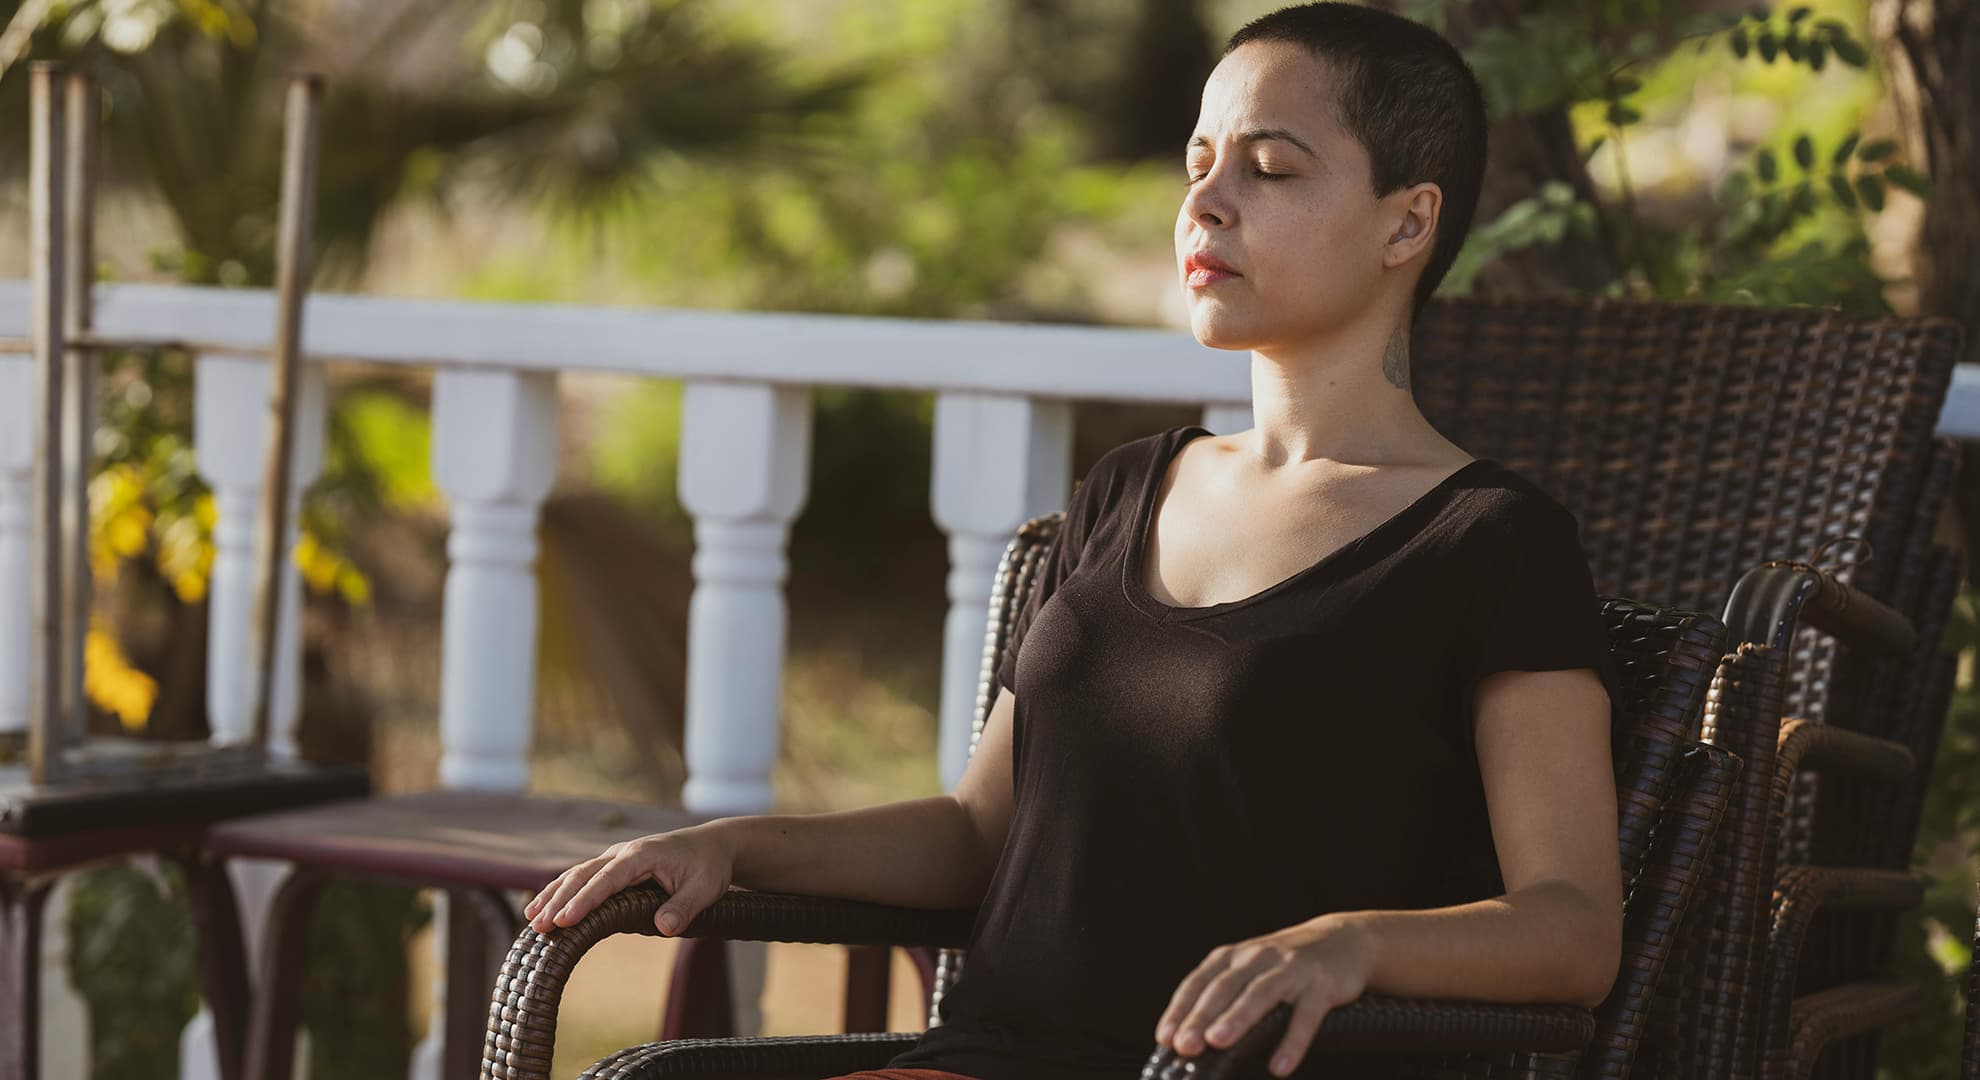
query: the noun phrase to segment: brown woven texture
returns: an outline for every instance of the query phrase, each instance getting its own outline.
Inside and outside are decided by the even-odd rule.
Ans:
[[[1767,1080],[1784,1077],[1873,1078],[1883,1029],[1916,1014],[1923,997],[1886,992],[1899,915],[1922,902],[1922,890],[1904,889],[1923,806],[1925,776],[1929,776],[1953,690],[1957,656],[1938,646],[1959,585],[1958,553],[1932,541],[1923,517],[1913,541],[1911,613],[1918,639],[1906,654],[1877,663],[1882,677],[1869,681],[1868,701],[1832,715],[1825,727],[1850,725],[1851,738],[1833,740],[1814,759],[1776,765],[1776,810],[1785,810],[1788,829],[1776,878],[1776,917],[1763,967],[1762,1006],[1766,1036],[1759,1075]],[[1830,1014],[1853,993],[1896,1011],[1875,1013],[1859,1003],[1851,1014],[1854,1023],[1790,1028],[1796,996],[1822,995]],[[1863,902],[1864,883],[1884,882],[1883,902]],[[1783,748],[1802,733],[1791,728],[1783,733]],[[1784,919],[1778,914],[1784,902],[1800,912]],[[1786,853],[1798,850],[1817,861],[1793,860]]]
[[[1447,300],[1429,306],[1412,345],[1412,382],[1431,423],[1476,454],[1496,458],[1539,483],[1578,515],[1599,590],[1708,611],[1722,611],[1743,573],[1772,558],[1811,558],[1825,542],[1855,536],[1865,543],[1833,545],[1820,560],[1836,577],[1908,614],[1920,610],[1900,593],[1918,589],[1908,558],[1935,504],[1927,489],[1945,484],[1947,441],[1932,435],[1960,349],[1960,330],[1948,320],[1860,319],[1822,310],[1737,308],[1685,303],[1630,303],[1563,298],[1520,301]],[[1707,714],[1711,737],[1746,761],[1717,855],[1666,980],[1690,996],[1672,1004],[1686,1049],[1657,1059],[1649,1077],[1707,1080],[1754,1076],[1761,1057],[1757,1026],[1777,833],[1770,808],[1775,734],[1783,714],[1820,722],[1837,713],[1869,732],[1889,729],[1901,676],[1889,664],[1855,657],[1827,635],[1804,624],[1765,665],[1749,660]],[[1788,831],[1821,834],[1812,784]],[[1916,826],[1888,816],[1881,827],[1888,847],[1909,844]],[[1805,956],[1822,956],[1829,946],[1816,942]]]
[[[640,883],[607,899],[578,923],[544,934],[525,928],[512,947],[495,984],[481,1070],[483,1080],[513,1080],[548,1077],[561,995],[571,972],[592,944],[620,933],[659,934],[653,920],[668,895],[656,885]],[[843,900],[732,890],[689,923],[679,936],[752,940],[866,945],[952,946],[966,941],[974,912],[908,909]]]

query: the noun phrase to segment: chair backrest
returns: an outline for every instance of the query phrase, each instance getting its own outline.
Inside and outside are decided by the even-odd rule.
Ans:
[[[1598,1015],[1598,1040],[1585,1056],[1589,1077],[1619,1077],[1649,1029],[1650,1006],[1675,938],[1677,915],[1683,912],[1702,873],[1704,856],[1741,763],[1725,749],[1697,745],[1698,718],[1725,647],[1726,628],[1718,616],[1615,597],[1602,597],[1602,614],[1622,691],[1620,728],[1611,734],[1618,793],[1620,867],[1628,893],[1624,962],[1616,984]],[[1007,543],[993,582],[971,742],[973,753],[996,693],[994,674],[1001,664],[1016,615],[1023,608],[1064,518],[1057,510],[1025,521]],[[961,950],[945,950],[938,962],[931,1012],[962,967]],[[1481,1075],[1503,1076],[1505,1065],[1478,1059]],[[1447,1061],[1437,1067],[1463,1075],[1463,1062]]]
[[[1578,516],[1598,591],[1656,597],[1678,606],[1722,612],[1740,574],[1768,559],[1804,558],[1910,615],[1929,581],[1914,576],[1929,543],[1927,521],[1946,482],[1948,444],[1934,433],[1962,342],[1960,327],[1946,319],[1863,319],[1818,309],[1769,309],[1673,302],[1627,302],[1567,297],[1523,300],[1442,299],[1428,306],[1412,341],[1412,380],[1421,410],[1439,430],[1474,453],[1497,458],[1554,494]],[[1707,711],[1712,735],[1746,760],[1712,871],[1675,965],[1692,997],[1668,1030],[1691,1040],[1697,1057],[1677,1060],[1661,1076],[1721,1080],[1754,1067],[1758,956],[1764,951],[1772,868],[1779,845],[1802,851],[1840,846],[1909,852],[1918,818],[1900,804],[1890,812],[1854,816],[1822,798],[1812,777],[1794,784],[1795,811],[1776,836],[1772,724],[1784,714],[1887,734],[1907,680],[1907,658],[1874,660],[1852,654],[1805,624],[1783,650],[1754,652],[1725,672],[1726,688]],[[1852,536],[1868,544],[1842,545],[1823,558],[1824,545]]]
[[[1872,551],[1844,547],[1835,554],[1839,578],[1890,602],[1939,440],[1933,436],[1961,347],[1961,329],[1948,319],[1862,319],[1830,311],[1560,297],[1522,300],[1440,299],[1428,304],[1412,339],[1411,380],[1420,409],[1438,430],[1476,455],[1494,457],[1559,498],[1579,519],[1599,592],[1654,597],[1675,606],[1720,613],[1739,574],[1766,559],[1808,557],[1826,540],[1860,535]],[[1819,721],[1830,698],[1834,644],[1810,630],[1797,639],[1787,700],[1792,714]]]

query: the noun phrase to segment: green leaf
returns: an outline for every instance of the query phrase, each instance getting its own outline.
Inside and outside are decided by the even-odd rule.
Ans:
[[[1806,48],[1806,60],[1811,70],[1819,72],[1825,67],[1827,54],[1827,46],[1819,40],[1814,40],[1807,43]]]
[[[1618,126],[1623,126],[1636,122],[1642,118],[1640,111],[1626,104],[1619,102],[1612,102],[1608,108],[1607,115],[1609,122]]]
[[[1893,140],[1887,138],[1875,140],[1862,146],[1857,155],[1859,159],[1868,162],[1880,161],[1893,155],[1898,149],[1897,143]]]
[[[1787,16],[1790,23],[1798,23],[1812,13],[1812,8],[1804,5],[1790,9]]]
[[[1859,132],[1852,132],[1843,141],[1832,154],[1832,164],[1838,167],[1842,166],[1847,160],[1850,154],[1859,143],[1861,136]]]
[[[1584,161],[1592,160],[1592,158],[1595,154],[1606,142],[1606,135],[1597,135],[1583,151],[1583,157]]]
[[[1778,172],[1777,162],[1774,153],[1770,150],[1764,149],[1759,152],[1756,161],[1756,171],[1760,179],[1765,182],[1771,183],[1777,178]]]
[[[1614,80],[1613,87],[1615,95],[1619,97],[1635,93],[1641,89],[1641,82],[1638,78],[1627,75],[1620,75]]]
[[[1814,161],[1814,146],[1808,135],[1802,134],[1797,137],[1793,145],[1793,152],[1796,163],[1804,170],[1812,168]]]
[[[1751,17],[1759,21],[1765,21],[1771,16],[1771,10],[1766,4],[1750,4],[1747,10]]]
[[[1885,204],[1885,195],[1883,183],[1876,176],[1858,176],[1856,187],[1863,203],[1872,211],[1881,211]]]
[[[1835,37],[1848,37],[1848,29],[1845,23],[1835,18],[1818,19],[1815,25],[1816,29]]]
[[[1746,31],[1743,27],[1733,31],[1729,36],[1728,41],[1730,47],[1735,56],[1742,59],[1746,58],[1749,53],[1749,43]]]
[[[1867,51],[1861,44],[1850,39],[1839,37],[1831,44],[1838,59],[1854,67],[1862,68],[1868,66],[1869,58]]]
[[[1802,42],[1798,35],[1791,31],[1783,36],[1783,47],[1786,54],[1791,60],[1799,62],[1803,59],[1803,47]]]
[[[1762,30],[1757,39],[1756,46],[1764,62],[1773,63],[1779,52],[1779,44],[1777,38],[1771,30]]]
[[[1930,190],[1930,182],[1923,176],[1908,166],[1901,164],[1892,164],[1884,170],[1883,178],[1889,182],[1922,198],[1928,197]]]
[[[1830,175],[1829,180],[1830,188],[1837,201],[1845,207],[1853,209],[1857,206],[1856,198],[1846,178],[1839,175]]]
[[[1805,181],[1796,187],[1791,202],[1791,208],[1796,216],[1806,216],[1813,213],[1815,206],[1814,194],[1810,185]]]

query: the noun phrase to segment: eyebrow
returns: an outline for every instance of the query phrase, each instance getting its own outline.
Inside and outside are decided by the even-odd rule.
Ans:
[[[1239,141],[1246,143],[1269,140],[1284,141],[1290,143],[1311,156],[1318,157],[1317,152],[1307,143],[1286,129],[1280,128],[1260,128],[1246,131],[1238,136]],[[1205,136],[1197,135],[1188,143],[1186,150],[1198,147],[1211,148],[1210,140]]]

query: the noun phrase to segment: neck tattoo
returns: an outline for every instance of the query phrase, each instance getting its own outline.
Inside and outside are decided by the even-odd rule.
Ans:
[[[1394,330],[1384,350],[1382,365],[1384,375],[1392,385],[1405,390],[1410,389],[1410,376],[1408,358],[1408,343],[1400,324]]]

